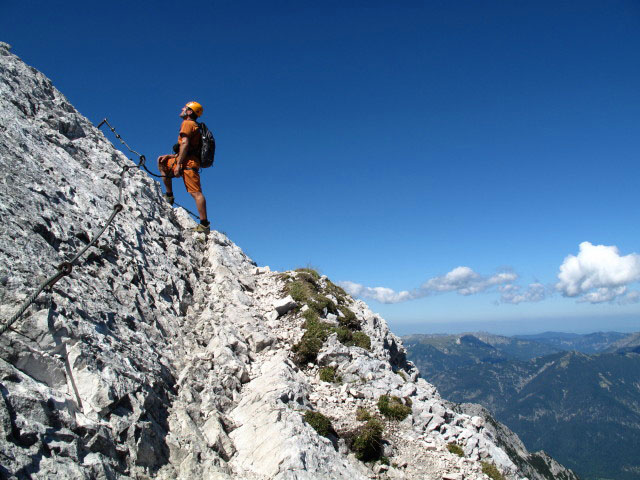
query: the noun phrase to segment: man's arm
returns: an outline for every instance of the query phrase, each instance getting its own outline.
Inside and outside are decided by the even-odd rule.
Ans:
[[[175,167],[177,171],[175,172],[177,175],[181,173],[184,167],[185,158],[186,158],[189,146],[189,138],[185,135],[180,135],[180,147],[179,152],[177,158],[176,167]]]

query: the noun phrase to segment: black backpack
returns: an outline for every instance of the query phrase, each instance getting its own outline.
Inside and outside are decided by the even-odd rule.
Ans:
[[[201,168],[207,168],[212,166],[214,162],[215,153],[216,145],[214,136],[204,123],[198,123],[201,135],[200,167]]]

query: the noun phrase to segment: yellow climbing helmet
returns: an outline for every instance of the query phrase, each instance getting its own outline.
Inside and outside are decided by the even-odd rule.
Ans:
[[[193,111],[197,117],[201,116],[203,112],[203,108],[202,105],[197,102],[193,101],[189,102],[188,102],[185,106]]]

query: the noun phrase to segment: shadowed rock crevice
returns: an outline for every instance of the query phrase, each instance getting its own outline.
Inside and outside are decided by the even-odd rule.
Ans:
[[[39,223],[33,227],[33,232],[41,236],[54,250],[58,251],[61,242],[51,230],[45,224]]]

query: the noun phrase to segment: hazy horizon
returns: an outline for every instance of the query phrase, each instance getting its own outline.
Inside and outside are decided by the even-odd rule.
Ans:
[[[530,335],[548,332],[555,332],[585,334],[600,332],[609,332],[632,333],[640,331],[638,318],[632,316],[613,317],[609,323],[604,323],[600,317],[588,318],[577,318],[569,319],[565,318],[533,319],[525,321],[521,320],[486,320],[443,322],[426,322],[419,324],[413,322],[387,321],[393,333],[400,336],[415,334],[455,334],[471,332],[485,332],[498,335],[510,336],[519,335]]]

